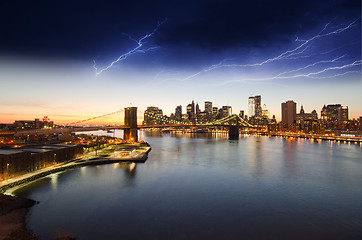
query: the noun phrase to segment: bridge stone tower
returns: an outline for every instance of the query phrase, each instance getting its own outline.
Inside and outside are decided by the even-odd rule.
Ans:
[[[137,142],[138,140],[138,135],[137,130],[138,132],[137,119],[137,107],[128,107],[124,109],[124,123],[125,127],[130,127],[124,129],[124,135],[123,139],[129,142]]]
[[[235,122],[235,118],[234,121],[229,121],[229,140],[238,140],[239,138],[239,122],[237,118]]]

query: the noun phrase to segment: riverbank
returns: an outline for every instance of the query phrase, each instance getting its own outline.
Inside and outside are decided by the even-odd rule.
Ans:
[[[14,240],[19,239],[34,240],[38,238],[26,229],[26,215],[29,208],[36,204],[36,201],[28,199],[1,194],[0,195],[0,240],[5,240],[9,239]]]
[[[313,140],[330,141],[345,143],[347,143],[362,144],[362,137],[346,136],[334,136],[324,135],[312,134],[298,133],[278,132],[256,132],[257,135],[260,135],[272,137],[278,137],[291,138],[289,137],[296,138],[301,138]]]
[[[22,185],[27,184],[33,181],[51,174],[64,171],[70,169],[90,165],[96,165],[120,162],[145,162],[151,149],[150,145],[141,145],[127,144],[126,147],[133,147],[135,150],[133,154],[128,156],[114,158],[109,154],[115,149],[104,149],[104,151],[100,151],[98,155],[87,155],[81,158],[62,164],[26,174],[0,183],[0,240],[13,240],[20,239],[33,240],[38,238],[26,229],[26,215],[30,207],[37,203],[36,201],[15,196],[11,196],[13,189]],[[67,239],[72,239],[69,236]]]
[[[122,162],[145,162],[148,157],[148,153],[152,150],[150,146],[144,146],[132,145],[136,150],[133,155],[121,157],[114,158],[109,154],[115,149],[104,149],[104,151],[96,155],[87,155],[81,158],[70,161],[66,163],[32,172],[21,176],[16,177],[10,180],[0,182],[0,193],[5,193],[11,195],[11,189],[15,187],[23,185],[33,181],[51,174],[75,168],[80,167],[91,165],[107,164],[111,163]],[[126,146],[128,147],[131,145],[127,144]]]

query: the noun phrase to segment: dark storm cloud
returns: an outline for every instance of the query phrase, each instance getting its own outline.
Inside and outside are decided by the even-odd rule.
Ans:
[[[285,1],[283,0],[271,1],[265,0],[243,1],[207,1],[201,6],[198,19],[191,22],[177,24],[176,26],[170,25],[163,28],[165,33],[159,40],[161,44],[168,44],[172,43],[177,44],[184,43],[214,50],[222,50],[226,48],[240,47],[262,47],[269,46],[276,41],[283,41],[298,33],[302,33],[314,27],[320,27],[334,18],[358,17],[360,13],[360,9],[361,5],[359,1],[326,1],[304,0]]]
[[[130,33],[136,38],[153,29],[158,20],[169,19],[155,36],[157,43],[162,46],[170,46],[187,45],[198,48],[205,48],[213,51],[245,46],[260,47],[265,47],[276,41],[282,41],[295,34],[330,20],[335,17],[360,16],[360,1],[350,0],[319,1],[313,0],[275,1],[265,0],[243,1],[151,1],[141,0],[137,1],[4,1],[0,2],[0,53],[40,55],[59,57],[60,56],[82,58],[87,58],[110,54],[115,51],[122,51],[132,44],[122,33]]]

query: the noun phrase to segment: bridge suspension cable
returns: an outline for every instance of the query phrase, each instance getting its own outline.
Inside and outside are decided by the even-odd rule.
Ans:
[[[247,122],[239,116],[234,114],[234,115],[227,116],[221,119],[218,119],[214,121],[210,122],[203,123],[199,123],[196,125],[205,126],[222,125],[226,125],[232,120],[236,119],[239,123],[240,126],[247,127],[254,127],[253,125]],[[192,123],[182,122],[174,120],[164,116],[145,112],[145,117],[153,118],[154,119],[161,122],[159,123],[162,124],[172,124],[183,125],[187,126],[188,125],[192,125]]]
[[[93,120],[94,120],[108,116],[116,114],[124,111],[123,109],[121,110],[116,111],[109,113],[105,114],[90,118],[82,120],[71,122],[67,124],[67,126],[76,124],[86,122]]]

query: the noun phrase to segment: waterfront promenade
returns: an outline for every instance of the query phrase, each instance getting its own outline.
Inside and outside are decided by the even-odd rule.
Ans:
[[[121,146],[119,145],[112,145],[98,151],[97,152],[93,151],[86,154],[83,157],[42,169],[19,176],[0,182],[0,193],[11,194],[11,189],[18,186],[22,185],[48,175],[59,172],[69,169],[90,165],[94,165],[114,163],[119,162],[145,162],[152,147],[148,146],[143,146],[135,144],[127,144],[126,147],[133,147],[134,149],[133,153],[128,155],[122,156],[113,157],[112,153]]]
[[[268,136],[287,137],[301,138],[319,140],[323,140],[339,142],[349,142],[357,144],[362,144],[362,137],[348,136],[336,136],[324,135],[312,134],[298,133],[278,132],[258,132],[257,134],[265,135]]]

